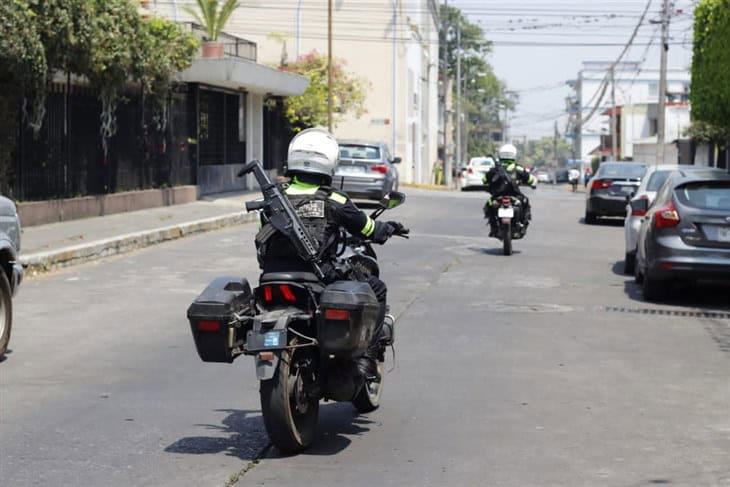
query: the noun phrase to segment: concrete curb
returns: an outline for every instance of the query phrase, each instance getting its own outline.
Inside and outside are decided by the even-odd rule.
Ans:
[[[25,255],[21,255],[20,261],[28,275],[32,275],[52,270],[56,268],[65,267],[92,261],[110,256],[122,254],[168,241],[235,225],[257,221],[258,213],[237,212],[214,217],[169,226],[156,229],[122,235],[115,237],[49,251]]]

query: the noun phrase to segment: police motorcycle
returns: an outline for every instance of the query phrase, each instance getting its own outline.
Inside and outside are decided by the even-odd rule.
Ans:
[[[241,355],[254,356],[257,378],[260,382],[260,397],[263,420],[272,443],[285,453],[298,453],[311,445],[316,433],[320,399],[352,403],[359,412],[368,412],[378,408],[382,391],[384,353],[378,357],[380,378],[364,378],[356,366],[356,360],[365,353],[376,330],[382,309],[366,278],[379,273],[377,258],[369,240],[341,233],[336,261],[337,275],[343,278],[325,286],[315,241],[308,234],[295,210],[278,185],[272,183],[258,161],[251,161],[240,171],[239,176],[252,172],[258,181],[264,198],[246,203],[247,211],[261,210],[268,222],[290,239],[300,257],[311,265],[312,272],[269,273],[261,275],[259,285],[253,290],[244,277],[219,277],[212,282],[189,307],[187,314],[198,354],[203,361],[231,363]],[[371,216],[375,219],[385,211],[403,204],[406,199],[404,193],[390,192]],[[388,314],[385,319],[393,325],[394,318]],[[407,237],[405,228],[400,236]]]
[[[523,238],[526,232],[527,228],[523,221],[523,211],[522,202],[517,198],[513,196],[503,196],[499,198],[497,210],[497,221],[499,226],[496,237],[503,242],[503,255],[508,256],[512,255],[513,251],[512,243],[513,239],[519,239]]]

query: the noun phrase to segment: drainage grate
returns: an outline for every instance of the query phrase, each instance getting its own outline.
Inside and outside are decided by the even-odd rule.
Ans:
[[[695,311],[666,309],[648,308],[632,308],[612,306],[605,306],[598,309],[608,312],[617,313],[638,314],[680,317],[730,320],[730,312]]]

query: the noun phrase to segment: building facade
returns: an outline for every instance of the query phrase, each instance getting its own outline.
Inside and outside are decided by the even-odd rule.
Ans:
[[[570,122],[569,132],[573,134],[575,157],[589,163],[594,155],[604,155],[611,146],[611,120],[612,106],[610,72],[611,62],[588,61],[583,63],[576,80],[570,83],[576,94],[569,100],[568,107]],[[641,62],[624,62],[616,65],[614,69],[616,111],[618,119],[617,128],[620,159],[634,159],[634,140],[646,144],[646,139],[657,136],[657,115],[659,96],[659,69],[642,68]],[[689,125],[689,107],[687,102],[689,93],[690,73],[687,69],[669,68],[667,72],[667,103],[665,140],[669,142],[678,138]]]
[[[335,0],[333,12],[333,55],[345,61],[345,70],[366,81],[366,112],[361,116],[348,114],[334,128],[335,135],[340,138],[386,141],[394,156],[402,157],[403,163],[398,167],[402,182],[425,182],[430,179],[432,167],[437,160],[438,132],[438,8],[435,0],[387,0],[364,3],[345,0]],[[280,66],[310,52],[327,53],[327,3],[302,0],[280,0],[274,5],[264,0],[246,0],[234,13],[226,27],[227,32],[254,41],[258,46],[258,61],[271,66]],[[152,0],[148,8],[169,18],[180,21],[193,20],[184,7],[195,5],[194,0]]]

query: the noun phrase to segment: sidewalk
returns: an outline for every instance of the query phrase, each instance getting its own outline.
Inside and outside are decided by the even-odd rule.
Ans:
[[[228,226],[256,221],[256,213],[246,214],[244,206],[245,201],[255,199],[260,193],[257,191],[211,195],[193,203],[156,208],[112,215],[23,228],[21,262],[30,275],[57,267],[72,265],[126,252],[167,241]]]

